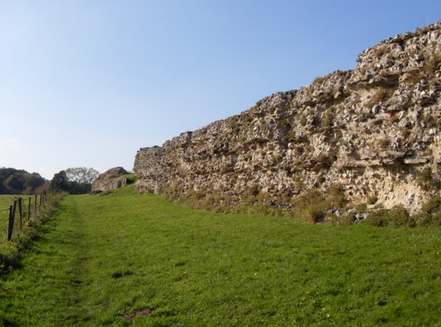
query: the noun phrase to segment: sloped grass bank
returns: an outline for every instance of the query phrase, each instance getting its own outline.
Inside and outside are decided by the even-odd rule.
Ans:
[[[379,228],[363,225],[348,226],[308,225],[284,218],[244,215],[225,215],[192,210],[177,206],[153,195],[134,195],[132,185],[105,196],[69,196],[62,201],[57,218],[46,225],[48,230],[23,259],[23,268],[10,274],[0,285],[1,320],[4,326],[295,326],[440,326],[441,305],[441,231],[437,228]]]

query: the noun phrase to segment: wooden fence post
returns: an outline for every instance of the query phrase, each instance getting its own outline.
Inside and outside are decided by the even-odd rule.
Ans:
[[[7,240],[10,241],[11,241],[12,237],[14,221],[13,207],[12,204],[9,208],[9,216],[8,227],[8,231]]]
[[[23,220],[22,203],[22,199],[20,196],[17,201],[18,201],[19,217],[20,226],[20,230],[23,230]]]
[[[28,221],[30,220],[31,216],[31,197],[29,197],[28,206]]]
[[[14,199],[13,208],[13,213],[14,219],[15,221],[15,216],[17,208],[17,198]]]
[[[34,218],[36,221],[37,217],[37,194],[35,194],[34,199]]]

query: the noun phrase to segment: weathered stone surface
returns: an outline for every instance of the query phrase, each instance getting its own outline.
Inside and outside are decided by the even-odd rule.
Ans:
[[[390,207],[401,204],[412,212],[417,211],[428,197],[439,193],[438,189],[423,187],[417,177],[420,171],[430,169],[435,177],[439,177],[441,158],[441,136],[439,128],[441,117],[441,21],[433,25],[383,41],[362,53],[357,59],[358,66],[352,71],[338,71],[317,79],[310,85],[297,90],[274,94],[258,101],[254,107],[237,115],[211,124],[194,132],[187,132],[164,143],[162,147],[143,148],[138,151],[135,161],[136,189],[140,192],[159,192],[171,188],[183,196],[193,191],[217,194],[220,198],[234,195],[239,198],[254,189],[277,199],[283,196],[295,198],[311,188],[317,188],[325,192],[335,184],[341,184],[348,199],[354,202],[364,202],[369,195],[375,195],[378,199],[376,206]]]
[[[119,188],[125,186],[127,183],[127,178],[124,176],[128,173],[124,168],[120,167],[111,168],[111,169],[99,175],[95,180],[92,185],[92,192],[102,191],[107,190]]]

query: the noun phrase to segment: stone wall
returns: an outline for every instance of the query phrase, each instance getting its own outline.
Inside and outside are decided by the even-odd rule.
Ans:
[[[102,191],[114,189],[122,187],[127,184],[127,177],[125,176],[127,172],[124,168],[120,167],[114,167],[103,173],[98,176],[95,180],[92,185],[92,192]]]
[[[377,205],[389,208],[401,204],[412,212],[417,211],[428,197],[440,193],[438,180],[441,160],[441,137],[439,128],[441,116],[441,21],[431,26],[388,39],[365,51],[357,58],[358,66],[352,71],[338,71],[317,79],[312,84],[297,90],[274,94],[257,102],[254,107],[237,115],[211,124],[193,132],[187,132],[164,143],[162,147],[141,148],[137,153],[134,167],[137,177],[136,188],[138,192],[160,192],[169,189],[185,198],[191,190],[208,195],[216,194],[221,198],[231,196],[239,197],[255,192],[260,192],[273,199],[294,198],[313,188],[326,192],[334,185],[342,185],[347,198],[355,203],[364,201],[374,194],[378,199]]]

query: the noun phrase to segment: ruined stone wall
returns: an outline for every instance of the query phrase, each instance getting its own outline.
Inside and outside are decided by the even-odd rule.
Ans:
[[[127,172],[124,168],[120,167],[114,167],[101,174],[96,178],[92,184],[92,192],[104,191],[119,188],[125,186],[127,183],[127,177],[125,176]]]
[[[201,193],[240,197],[251,192],[261,192],[275,199],[283,197],[294,198],[313,188],[326,192],[332,185],[341,184],[347,198],[355,203],[366,201],[367,197],[374,195],[378,198],[377,206],[391,207],[401,204],[412,212],[418,210],[427,197],[439,193],[439,186],[436,182],[440,173],[441,153],[441,136],[439,128],[441,119],[441,21],[431,26],[388,39],[365,51],[357,58],[358,65],[353,71],[338,71],[317,79],[310,85],[295,91],[277,93],[258,101],[254,107],[238,115],[216,122],[193,132],[187,132],[164,143],[162,147],[142,148],[137,152],[134,169],[137,176],[136,189],[140,192],[159,192],[172,188],[176,194],[184,196],[191,190]]]

